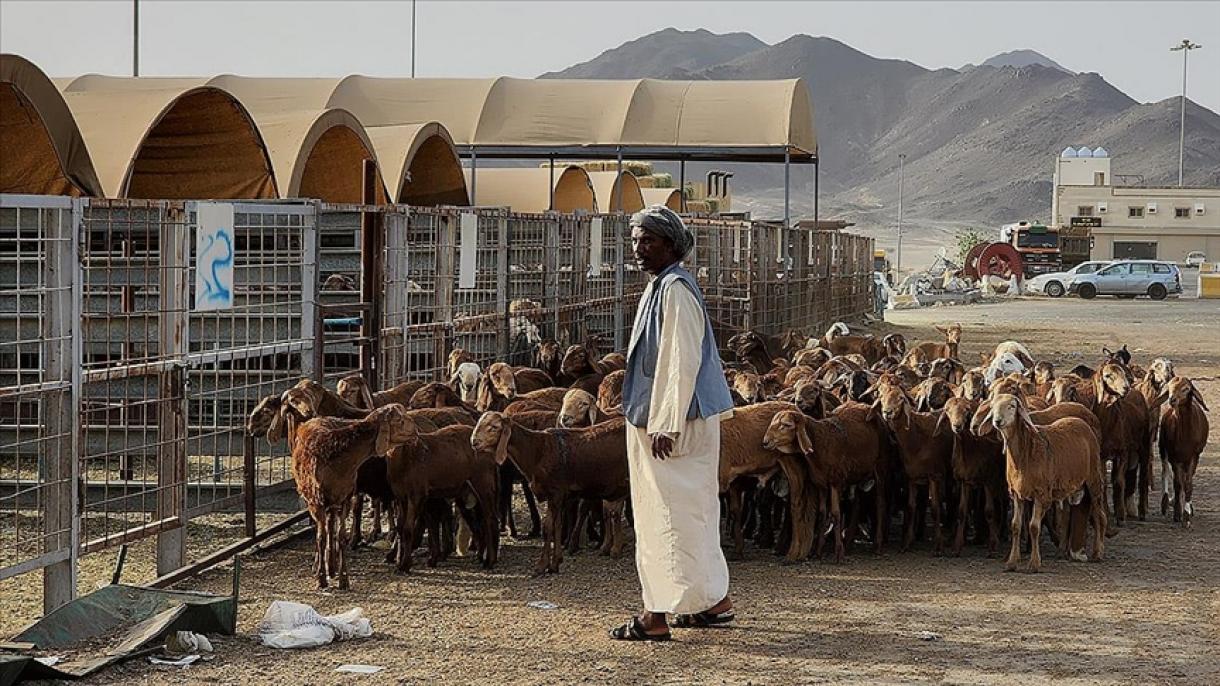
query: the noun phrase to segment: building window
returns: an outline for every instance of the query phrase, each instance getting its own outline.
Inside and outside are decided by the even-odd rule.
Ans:
[[[1105,186],[1105,172],[1094,172],[1094,186]]]
[[[1129,218],[1144,218],[1144,208],[1140,206],[1130,206],[1129,209]]]
[[[1175,218],[1183,219],[1184,218],[1189,218],[1191,213],[1190,208],[1184,207],[1175,207]]]
[[[1083,206],[1078,206],[1077,211],[1077,216],[1084,217],[1089,217],[1093,216],[1094,208],[1092,205],[1085,205]]]

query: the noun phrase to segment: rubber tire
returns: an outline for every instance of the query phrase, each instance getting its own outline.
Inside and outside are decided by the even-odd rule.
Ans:
[[[1058,298],[1063,296],[1065,292],[1063,285],[1056,281],[1049,282],[1043,291],[1050,297]]]
[[[1096,288],[1094,285],[1086,283],[1081,285],[1078,290],[1078,293],[1081,298],[1086,300],[1090,300],[1096,297],[1097,293]]]
[[[1154,300],[1164,300],[1167,295],[1167,289],[1162,284],[1154,283],[1149,287],[1148,296]]]

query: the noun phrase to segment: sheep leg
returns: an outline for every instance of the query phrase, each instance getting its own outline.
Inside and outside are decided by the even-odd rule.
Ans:
[[[835,543],[835,563],[842,563],[844,559],[845,551],[844,539],[845,533],[843,529],[841,507],[841,495],[839,487],[831,485],[830,488],[830,512],[831,522]]]
[[[1104,495],[1098,493],[1091,487],[1088,496],[1090,500],[1090,509],[1094,539],[1090,561],[1096,562],[1102,560],[1104,548],[1104,540],[1106,533],[1107,521]],[[1098,487],[1104,487],[1104,481],[1101,482]]]
[[[943,554],[944,545],[942,524],[941,493],[941,483],[939,479],[931,479],[929,482],[929,497],[932,516],[932,525],[934,528],[933,539],[934,537],[934,554],[938,556]]]
[[[512,511],[513,483],[514,481],[511,464],[504,464],[499,469],[498,491],[499,529],[501,533],[508,532],[513,538],[517,538],[517,532]]]
[[[335,523],[338,528],[338,533],[335,550],[338,561],[338,590],[345,591],[350,589],[347,563],[348,533],[347,529],[348,513],[341,510],[336,514]],[[344,506],[345,511],[350,506],[350,500]]]
[[[1185,491],[1185,481],[1182,466],[1177,463],[1173,463],[1173,475],[1175,496],[1173,500],[1173,522],[1178,523],[1183,523]]]
[[[538,561],[533,572],[534,576],[540,576],[546,574],[550,566],[551,549],[556,533],[554,525],[556,511],[561,504],[555,498],[545,502],[547,510],[542,532],[543,542]]]
[[[404,500],[400,500],[399,507],[399,513],[397,571],[404,574],[410,571],[415,538],[415,530],[418,523],[420,504],[415,497],[409,497]]]
[[[959,481],[959,498],[955,536],[953,546],[953,556],[960,556],[965,540],[966,528],[966,524],[969,514],[969,503],[971,495],[971,488],[970,484],[964,481]]]
[[[548,566],[548,573],[558,573],[563,559],[564,547],[560,542],[559,535],[564,529],[567,511],[565,507],[555,508],[553,526],[554,535],[552,539],[550,564]]]
[[[908,552],[915,537],[915,523],[918,498],[918,486],[912,481],[908,481],[908,496],[907,509],[904,524],[904,534],[901,552]]]
[[[825,488],[818,487],[817,496],[817,507],[815,524],[817,536],[816,553],[817,559],[822,559],[824,547],[828,531],[825,525],[828,514],[827,495]]]
[[[1111,475],[1112,473],[1113,506],[1115,514],[1116,525],[1121,528],[1124,524],[1126,519],[1126,505],[1125,500],[1126,492],[1126,471],[1125,460],[1120,460],[1116,459],[1113,465]]]
[[[984,506],[988,532],[988,557],[994,557],[997,553],[1000,531],[1000,514],[997,510],[998,496],[994,487],[989,485],[984,485]]]
[[[370,535],[370,542],[379,540],[382,536],[383,532],[382,524],[383,512],[383,504],[381,499],[373,496],[371,499],[372,519],[372,523]]]
[[[1077,561],[1084,561],[1088,525],[1092,510],[1092,495],[1087,490],[1079,504],[1069,506],[1069,519],[1066,545],[1070,558]]]
[[[1057,501],[1052,504],[1055,527],[1058,531],[1057,551],[1060,559],[1066,560],[1071,559],[1071,553],[1070,530],[1075,510],[1066,499]]]
[[[1161,488],[1162,492],[1161,505],[1161,515],[1164,516],[1168,514],[1170,505],[1175,496],[1170,492],[1173,488],[1173,474],[1171,465],[1162,453],[1161,462]]]
[[[575,510],[575,515],[573,518],[574,524],[569,531],[565,531],[566,550],[569,555],[576,555],[580,550],[582,539],[584,525],[589,516],[589,501],[583,498],[576,498],[569,504],[569,508]]]
[[[742,518],[743,502],[743,495],[737,480],[730,484],[728,494],[729,524],[732,530],[734,549],[731,559],[740,560],[744,558],[744,523]]]
[[[1182,478],[1183,486],[1183,527],[1189,529],[1193,518],[1193,506],[1192,502],[1193,490],[1193,479],[1196,468],[1197,469],[1198,459],[1182,467],[1183,476]]]
[[[1029,531],[1031,544],[1029,565],[1027,569],[1028,573],[1036,573],[1040,571],[1041,560],[1040,551],[1040,536],[1042,521],[1045,509],[1044,502],[1036,498],[1033,502],[1032,514],[1029,525]]]
[[[875,553],[880,554],[883,549],[884,541],[888,527],[887,510],[888,498],[887,479],[879,476],[875,481],[874,492],[875,504],[874,545]]]
[[[851,553],[856,540],[860,533],[860,505],[863,495],[862,491],[855,489],[851,489],[848,496],[850,503],[850,509],[844,531],[844,541],[845,553]]]
[[[1151,454],[1147,445],[1140,449],[1143,454],[1141,455],[1138,486],[1138,511],[1140,521],[1146,521],[1148,512],[1149,500],[1151,485]]]
[[[1016,493],[1009,493],[1012,500],[1013,510],[1010,528],[1011,542],[1009,555],[1005,563],[1007,571],[1016,571],[1019,566],[1022,535],[1021,531],[1024,518],[1024,503]]]
[[[327,532],[326,525],[326,512],[318,507],[310,506],[309,510],[315,524],[315,545],[314,572],[318,590],[327,588],[328,582],[326,560]]]
[[[352,496],[352,528],[351,545],[354,549],[363,543],[362,530],[362,516],[364,505],[364,494],[358,491]]]
[[[328,522],[327,527],[327,544],[328,566],[328,573],[331,578],[336,578],[339,572],[339,553],[338,549],[342,544],[338,535],[339,526],[338,517],[338,510],[332,508],[328,508],[327,513]]]
[[[537,501],[534,494],[527,481],[523,477],[522,482],[522,490],[529,510],[531,521],[531,530],[527,537],[530,538],[536,538],[540,536],[542,531],[542,521]]]
[[[483,488],[474,489],[478,510],[481,517],[480,547],[479,554],[484,569],[490,569],[495,566],[498,560],[499,533],[496,521],[496,509],[495,504],[496,492],[495,481],[492,477]]]

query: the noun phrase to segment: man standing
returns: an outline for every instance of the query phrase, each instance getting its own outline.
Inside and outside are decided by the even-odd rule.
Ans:
[[[627,420],[627,446],[636,537],[636,559],[645,613],[610,632],[611,639],[664,641],[670,638],[668,614],[675,614],[674,627],[702,627],[728,623],[735,619],[728,594],[729,578],[719,536],[719,495],[720,415],[730,412],[733,406],[702,296],[693,276],[679,264],[694,246],[694,237],[678,215],[661,205],[638,212],[630,221],[633,252],[639,266],[653,277],[641,298],[633,327],[623,391],[623,410]]]

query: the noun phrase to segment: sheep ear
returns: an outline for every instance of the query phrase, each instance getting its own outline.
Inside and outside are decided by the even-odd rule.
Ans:
[[[874,421],[877,417],[878,413],[880,409],[880,400],[876,400],[870,407],[866,415],[866,421],[870,422]]]
[[[992,428],[987,420],[989,418],[991,407],[989,401],[983,401],[976,410],[971,420],[970,427],[970,432],[977,436],[982,436],[990,432]]]
[[[942,435],[944,431],[945,420],[948,413],[941,411],[938,418],[934,430],[933,435],[936,436]]]
[[[449,387],[460,394],[459,382],[460,378],[456,370],[451,376],[448,382]]]
[[[371,391],[368,385],[362,383],[361,388],[362,392],[361,397],[364,403],[366,409],[373,410],[375,407],[373,396]]]
[[[393,439],[393,428],[392,424],[396,419],[394,413],[386,412],[379,416],[378,427],[375,443],[374,454],[382,456],[388,456],[397,446]]]
[[[807,426],[803,419],[797,421],[796,430],[796,437],[799,449],[803,455],[810,457],[814,454],[812,440]]]
[[[508,458],[508,450],[509,440],[511,436],[511,427],[506,417],[502,418],[501,429],[501,434],[495,452],[495,460],[498,465],[504,465]]]
[[[287,441],[289,452],[293,452],[295,451],[297,428],[297,415],[289,413],[285,417],[285,421]]]
[[[588,418],[590,427],[597,424],[598,412],[598,408],[596,403],[591,403],[588,412]]]
[[[282,408],[272,416],[266,435],[269,444],[274,445],[284,439],[286,423],[283,414]]]
[[[1045,400],[1050,404],[1055,404],[1054,395],[1054,389],[1053,387],[1045,394]]]
[[[1210,410],[1204,401],[1202,396],[1194,386],[1192,382],[1191,387],[1191,395],[1205,413],[1210,413]]]
[[[489,374],[480,379],[477,389],[476,398],[476,408],[480,411],[486,411],[491,405],[491,392],[492,382]]]

